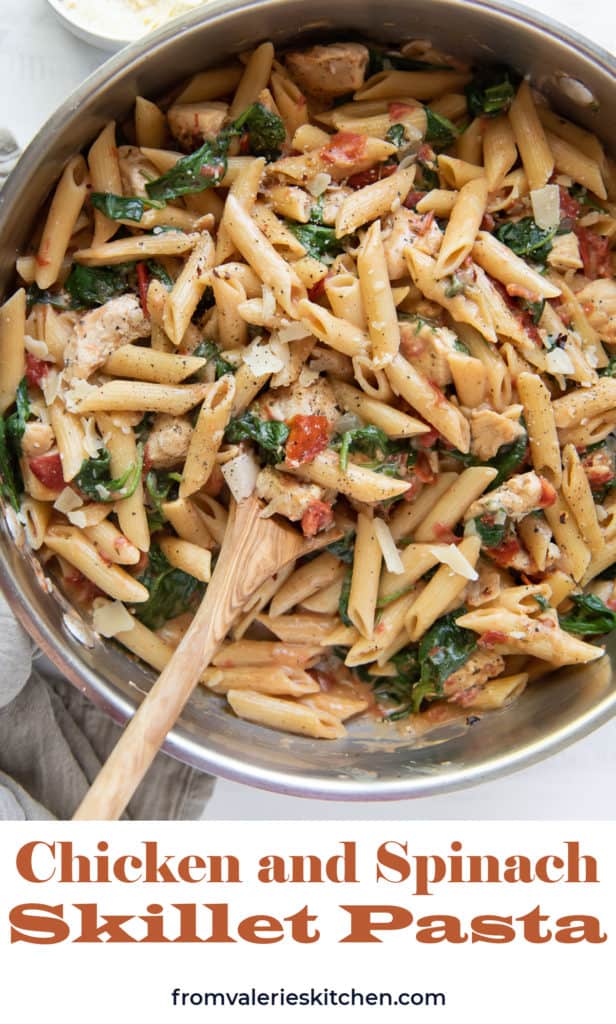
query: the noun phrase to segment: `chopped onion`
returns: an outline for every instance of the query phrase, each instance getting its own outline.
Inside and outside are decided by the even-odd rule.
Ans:
[[[439,562],[448,566],[455,573],[469,580],[478,580],[478,574],[466,557],[461,553],[455,544],[431,545],[429,550]]]
[[[105,637],[112,637],[134,629],[135,621],[120,601],[109,602],[100,600],[95,603],[93,613],[92,623],[95,631]]]
[[[375,534],[383,555],[383,557],[387,570],[395,574],[400,574],[404,572],[404,567],[389,527],[381,518],[374,518],[373,525]]]
[[[260,468],[256,458],[251,453],[243,452],[222,466],[221,471],[230,490],[235,500],[239,502],[252,494],[255,488],[257,478]]]
[[[530,192],[534,220],[539,227],[544,230],[550,230],[559,226],[560,220],[560,193],[557,185],[551,184]]]

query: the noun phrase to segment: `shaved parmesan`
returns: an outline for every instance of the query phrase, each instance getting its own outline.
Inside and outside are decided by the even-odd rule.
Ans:
[[[62,491],[52,506],[59,512],[66,514],[82,507],[84,503],[82,498],[70,487],[66,486]]]
[[[313,197],[317,198],[324,193],[331,181],[330,175],[324,172],[320,172],[306,182],[306,189]]]
[[[50,356],[47,344],[43,341],[32,337],[26,334],[24,337],[24,346],[27,352],[39,359],[53,362],[53,360]]]
[[[103,441],[96,432],[95,422],[93,417],[89,417],[82,420],[85,428],[84,441],[84,447],[87,454],[90,458],[95,458],[100,449],[104,447]]]
[[[277,372],[282,369],[284,364],[282,359],[275,352],[270,343],[262,343],[261,339],[255,339],[243,354],[243,360],[253,374],[257,377],[263,375]]]
[[[560,220],[560,194],[558,185],[551,184],[538,189],[531,190],[530,195],[535,223],[543,230],[550,230],[559,226]]]
[[[276,334],[279,340],[286,343],[293,341],[303,339],[311,334],[302,323],[290,321],[279,328]]]
[[[243,452],[222,466],[221,471],[230,490],[235,500],[239,502],[252,494],[255,488],[260,466],[252,453]]]
[[[478,580],[478,574],[466,557],[463,555],[455,544],[432,545],[429,549],[432,555],[441,563],[446,565],[454,572],[458,575],[470,580]]]
[[[315,382],[319,375],[318,371],[305,364],[301,369],[298,380],[301,387],[308,387]]]
[[[108,638],[134,629],[135,621],[120,601],[109,602],[105,601],[97,601],[94,606],[92,624],[95,631]]]
[[[48,406],[54,402],[58,394],[60,384],[58,372],[54,369],[50,369],[45,376],[40,379],[40,387],[43,393]]]
[[[404,572],[404,567],[389,527],[384,520],[376,517],[373,521],[373,526],[375,534],[383,555],[383,557],[387,570],[395,574],[399,574]]]
[[[547,353],[545,361],[546,368],[549,373],[556,374],[570,374],[574,372],[574,365],[569,355],[562,349],[556,347]]]
[[[75,526],[84,529],[88,524],[85,512],[80,510],[66,512],[67,516],[70,523]]]
[[[276,312],[276,300],[273,292],[268,285],[264,284],[262,286],[262,307],[264,320],[268,320],[274,317]]]

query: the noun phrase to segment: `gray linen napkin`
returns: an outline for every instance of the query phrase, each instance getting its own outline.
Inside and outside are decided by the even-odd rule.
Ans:
[[[52,664],[37,650],[0,595],[0,820],[70,818],[119,737],[121,729],[62,677]],[[160,753],[128,806],[126,818],[139,820],[200,819],[215,785],[213,778],[188,767]]]

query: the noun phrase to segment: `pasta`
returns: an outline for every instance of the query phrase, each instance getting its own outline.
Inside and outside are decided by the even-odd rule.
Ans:
[[[407,53],[340,41],[277,54],[267,41],[232,64],[198,73],[166,97],[138,97],[119,146],[114,120],[66,163],[28,250],[16,260],[16,287],[0,303],[0,477],[4,508],[23,523],[26,545],[96,630],[159,672],[182,638],[216,567],[231,503],[256,494],[264,516],[280,516],[317,542],[313,552],[267,580],[242,608],[201,679],[209,700],[221,700],[239,718],[313,739],[340,740],[349,719],[368,712],[415,728],[471,708],[474,715],[506,707],[553,667],[591,662],[603,655],[601,636],[616,616],[610,573],[616,560],[616,302],[613,168],[595,136],[553,113],[527,81],[505,74],[487,98],[474,67],[445,55],[409,71]]]

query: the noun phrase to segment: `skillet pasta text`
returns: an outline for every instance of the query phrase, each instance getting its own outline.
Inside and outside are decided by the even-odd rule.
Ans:
[[[257,493],[265,516],[286,516],[310,537],[323,533],[323,550],[281,572],[256,592],[202,678],[242,718],[315,738],[339,738],[346,720],[365,711],[389,721],[408,717],[413,727],[502,707],[550,669],[599,659],[604,649],[593,641],[616,626],[613,566],[616,561],[616,353],[616,295],[611,247],[616,230],[616,172],[595,136],[556,115],[524,79],[504,67],[474,68],[417,41],[393,53],[354,42],[323,45],[277,55],[269,42],[222,68],[201,72],[158,103],[139,96],[130,121],[106,124],[88,150],[69,160],[17,270],[20,286],[0,308],[0,468],[6,513],[93,626],[159,671],[171,658],[209,581],[224,534],[229,502]]]

